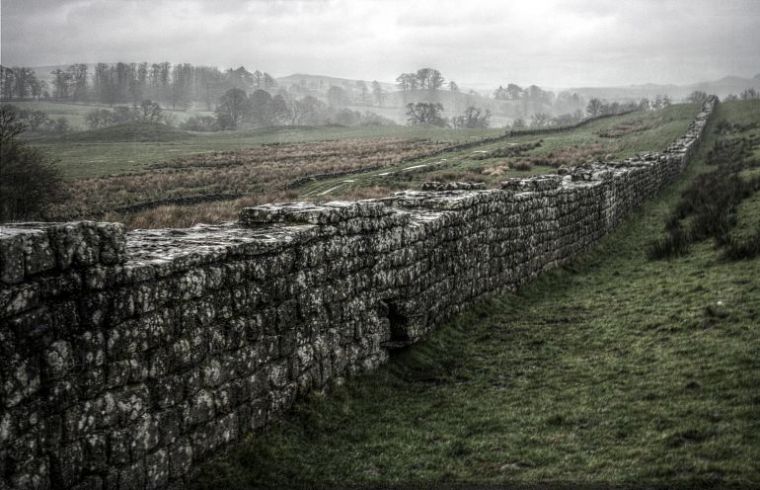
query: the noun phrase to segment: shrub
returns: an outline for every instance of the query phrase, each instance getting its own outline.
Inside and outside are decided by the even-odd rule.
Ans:
[[[692,241],[692,235],[689,231],[684,230],[680,225],[669,230],[665,237],[651,244],[648,255],[652,259],[660,259],[688,255]]]
[[[729,238],[725,251],[725,257],[731,260],[751,259],[760,255],[760,230],[753,235],[741,241],[734,238]]]
[[[523,171],[527,171],[531,170],[533,166],[530,162],[526,161],[515,161],[509,163],[509,167],[514,170]]]
[[[18,121],[18,114],[3,106],[0,110],[0,166],[0,221],[7,221],[25,219],[38,219],[42,217],[47,206],[61,197],[61,179],[59,171],[42,153],[18,141],[15,137],[24,130],[25,126]]]

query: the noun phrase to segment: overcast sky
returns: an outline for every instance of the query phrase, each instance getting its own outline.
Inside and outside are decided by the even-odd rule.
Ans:
[[[282,76],[294,73],[307,73],[392,82],[399,73],[430,65],[463,86],[479,88],[514,82],[554,87],[640,84],[648,82],[684,84],[731,75],[752,76],[760,72],[760,0],[589,0],[571,1],[549,0],[492,1],[486,0],[219,0],[2,0],[2,65],[43,66],[76,62],[155,61],[185,62],[226,67],[242,65]]]

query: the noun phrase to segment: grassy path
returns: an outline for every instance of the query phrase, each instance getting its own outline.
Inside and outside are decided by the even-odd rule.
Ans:
[[[760,324],[760,260],[723,262],[709,242],[697,245],[688,256],[670,261],[650,261],[645,249],[663,230],[663,220],[690,179],[707,168],[699,161],[691,166],[684,180],[647,205],[593,251],[569,267],[549,273],[516,295],[501,295],[477,305],[425,341],[401,353],[380,371],[299,403],[290,417],[203,468],[197,483],[198,488],[323,485],[341,483],[480,482],[484,483],[554,481],[575,482],[714,481],[741,483],[760,481]]]

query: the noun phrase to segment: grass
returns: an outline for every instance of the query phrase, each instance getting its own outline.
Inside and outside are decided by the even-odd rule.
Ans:
[[[650,255],[655,258],[664,258],[688,253],[690,244],[708,239],[714,240],[717,246],[726,248],[726,255],[733,258],[751,257],[760,253],[760,227],[751,214],[755,196],[760,193],[760,177],[753,174],[760,166],[760,160],[751,157],[756,147],[760,147],[760,128],[757,123],[744,125],[729,122],[724,119],[715,125],[712,146],[707,152],[706,161],[713,170],[696,176],[682,194],[678,204],[666,221],[667,236],[655,241],[650,248]],[[729,105],[728,111],[735,119],[740,120],[757,115],[755,103]],[[749,199],[749,208],[742,207],[742,202]],[[736,233],[731,233],[737,224],[741,224]]]
[[[244,150],[201,155],[172,160],[151,166],[143,172],[106,178],[80,179],[69,184],[70,197],[51,211],[52,216],[74,217],[86,217],[109,211],[118,211],[128,206],[133,209],[146,203],[193,197],[239,196],[262,203],[280,199],[285,195],[295,198],[299,193],[288,191],[288,185],[296,179],[315,174],[355,170],[396,164],[402,160],[417,158],[441,149],[446,145],[423,141],[392,139],[345,139],[308,143],[252,147]],[[153,226],[183,226],[171,214],[157,215]],[[184,210],[194,213],[205,212],[207,202],[193,206],[181,206]],[[145,213],[126,210],[125,215],[135,217],[135,224]],[[225,217],[219,214],[217,221]]]
[[[144,125],[127,125],[69,135],[59,139],[35,140],[35,145],[57,155],[68,181],[69,198],[48,213],[51,219],[105,219],[125,222],[129,228],[183,227],[199,223],[235,220],[241,206],[284,200],[306,200],[317,201],[379,197],[403,189],[413,189],[430,180],[475,180],[493,187],[506,178],[549,173],[561,165],[572,166],[594,159],[626,156],[636,152],[661,149],[683,132],[696,113],[696,106],[671,106],[663,111],[630,114],[600,120],[575,130],[547,135],[516,137],[440,154],[444,147],[501,134],[501,130],[460,131],[417,127],[303,128],[278,128],[209,134],[191,133],[161,127],[161,131],[148,131]],[[329,174],[348,170],[361,172],[313,181],[305,180],[293,187],[294,180],[318,174]],[[611,138],[609,132],[620,126],[628,129]]]
[[[289,416],[201,468],[195,488],[273,488],[359,484],[366,485],[469,483],[600,482],[633,485],[741,485],[749,487],[760,482],[760,394],[757,383],[760,378],[760,260],[725,261],[709,240],[693,245],[689,254],[666,261],[648,260],[645,248],[652,238],[663,235],[663,222],[676,206],[681,194],[697,176],[712,170],[703,160],[715,137],[711,132],[698,160],[688,168],[682,180],[632,216],[593,251],[577,259],[572,265],[548,273],[516,294],[499,294],[473,307],[424,341],[402,352],[376,373],[352,380],[328,393],[301,400]],[[756,201],[744,201],[740,218],[757,219]],[[723,104],[716,117],[730,119],[740,111],[740,105]]]
[[[302,195],[313,198],[328,190],[330,198],[349,198],[363,187],[384,186],[390,191],[415,187],[427,180],[441,179],[441,174],[446,174],[447,180],[478,180],[494,185],[506,178],[554,172],[559,165],[573,166],[590,160],[608,158],[626,158],[639,152],[661,150],[684,132],[697,113],[697,107],[693,105],[675,105],[658,112],[636,113],[603,119],[571,131],[544,135],[521,136],[444,155],[438,155],[392,168],[369,172],[349,179],[342,177],[320,181],[303,187]],[[511,158],[498,157],[482,158],[506,149],[507,145],[518,147],[533,145],[540,140],[540,145]],[[644,130],[626,133],[614,138],[600,136],[619,126],[634,124],[644,126]],[[380,174],[426,163],[432,165],[429,172],[406,174],[402,172],[386,177]],[[513,167],[521,162],[528,163],[531,170],[518,170]]]

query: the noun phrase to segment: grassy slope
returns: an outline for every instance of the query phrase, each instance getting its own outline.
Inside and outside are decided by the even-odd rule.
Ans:
[[[193,137],[180,136],[176,139],[158,142],[124,141],[124,137],[118,135],[112,140],[90,141],[75,141],[85,139],[87,132],[78,138],[60,138],[40,139],[32,142],[34,146],[48,153],[59,161],[59,165],[68,179],[95,177],[144,170],[146,165],[195,154],[239,150],[263,144],[278,143],[292,143],[353,138],[400,137],[412,139],[422,138],[431,140],[456,142],[493,136],[502,133],[502,129],[460,131],[430,128],[411,128],[404,126],[387,126],[383,127],[358,127],[354,128],[338,127],[269,128],[247,131],[208,133],[191,133]]]
[[[552,155],[563,152],[578,152],[586,148],[594,148],[593,152],[585,154],[580,160],[593,159],[594,155],[599,158],[609,155],[615,158],[624,158],[643,151],[661,150],[682,133],[696,114],[696,105],[673,105],[663,111],[631,114],[601,120],[575,130],[538,136],[522,136],[457,152],[432,157],[397,166],[397,170],[423,163],[432,163],[447,159],[446,164],[439,169],[421,173],[380,178],[378,175],[392,169],[387,168],[362,174],[320,181],[307,185],[300,190],[301,194],[308,197],[315,197],[326,191],[331,190],[328,197],[337,197],[354,192],[357,188],[380,185],[393,189],[414,188],[426,181],[443,178],[447,180],[472,180],[473,177],[494,184],[508,178],[556,172],[552,167],[537,165],[529,171],[510,170],[490,177],[480,173],[485,168],[504,164],[505,158],[478,160],[472,158],[475,150],[486,151],[507,145],[532,143],[543,139],[541,146],[525,153],[525,156],[557,161]],[[627,134],[619,138],[601,138],[598,133],[621,125],[643,123],[648,129]]]
[[[166,138],[162,141],[152,142],[139,138],[131,141],[120,135],[88,142],[87,131],[76,137],[50,138],[35,138],[32,143],[58,160],[65,176],[72,179],[117,174],[142,170],[148,164],[199,153],[221,151],[232,151],[267,143],[287,143],[352,138],[395,137],[428,139],[436,141],[459,142],[502,134],[503,129],[475,130],[459,130],[398,126],[345,128],[341,127],[263,129],[250,131],[207,133],[195,133],[190,139],[181,134],[175,139]],[[632,114],[618,118],[606,119],[572,132],[544,137],[546,144],[532,154],[539,156],[558,148],[571,144],[581,146],[595,143],[614,144],[612,155],[625,156],[645,149],[658,148],[675,137],[692,116],[693,107],[686,105],[672,106],[662,113]],[[43,110],[56,117],[67,116],[76,127],[85,127],[84,118],[91,110],[105,106],[43,102],[17,102],[18,107],[31,110]],[[619,141],[599,138],[595,132],[623,122],[636,120],[657,121],[658,128],[629,135]],[[179,121],[195,113],[178,111],[166,111]],[[539,137],[531,136],[509,140],[517,143],[535,141]]]
[[[684,179],[647,205],[593,251],[569,267],[549,273],[516,295],[499,295],[476,306],[374,374],[350,381],[326,397],[315,396],[298,404],[292,416],[203,468],[197,484],[199,488],[273,486],[328,482],[534,481],[538,480],[632,482],[692,479],[760,483],[760,394],[756,385],[760,375],[760,261],[721,262],[711,243],[701,243],[686,257],[669,261],[647,261],[645,249],[653,238],[662,234],[664,220],[690,178],[709,169],[699,161],[689,168]],[[742,115],[742,106],[726,104],[719,109],[719,117]]]

